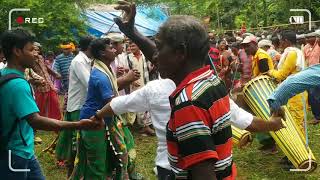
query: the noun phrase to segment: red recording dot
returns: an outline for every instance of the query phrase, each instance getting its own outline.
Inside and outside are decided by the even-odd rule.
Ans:
[[[24,18],[20,16],[16,18],[16,21],[19,25],[20,24],[24,23]]]

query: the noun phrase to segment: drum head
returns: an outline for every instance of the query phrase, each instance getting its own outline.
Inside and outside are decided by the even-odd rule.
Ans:
[[[309,173],[313,172],[317,167],[317,162],[315,160],[311,160],[311,166],[310,170],[306,171]],[[299,169],[308,169],[309,165],[309,160],[307,160],[303,162],[299,165]]]

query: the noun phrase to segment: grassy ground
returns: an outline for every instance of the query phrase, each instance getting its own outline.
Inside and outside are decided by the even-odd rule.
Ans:
[[[278,162],[283,155],[282,153],[275,155],[262,155],[257,149],[259,146],[256,140],[255,140],[252,145],[244,149],[234,148],[234,160],[237,166],[239,180],[310,180],[316,180],[320,179],[320,167],[310,174],[289,172],[282,170],[278,163]],[[152,170],[154,166],[154,160],[156,149],[156,137],[144,137],[134,134],[137,147],[137,162],[138,170],[148,179],[155,180],[156,178]],[[36,146],[36,151],[45,175],[48,180],[55,180],[66,179],[66,171],[64,168],[60,168],[55,165],[55,160],[54,156],[47,153],[41,153],[42,150],[53,140],[56,135],[53,133],[40,131],[38,134],[43,140],[43,144]],[[310,146],[316,158],[320,160],[320,129],[319,131],[320,125],[316,126],[309,126]]]

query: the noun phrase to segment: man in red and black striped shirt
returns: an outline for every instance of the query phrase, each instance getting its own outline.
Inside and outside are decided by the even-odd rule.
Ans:
[[[171,117],[167,127],[167,141],[169,156],[171,167],[178,179],[194,179],[192,171],[198,164],[205,163],[205,165],[215,171],[215,175],[217,179],[232,179],[235,175],[235,168],[232,159],[232,134],[230,126],[230,111],[229,98],[224,85],[212,72],[208,66],[191,73],[184,79],[170,97],[170,101],[172,108]],[[202,178],[206,177],[202,173]]]
[[[208,35],[200,22],[193,17],[189,16],[171,16],[160,28],[155,43],[140,34],[134,27],[135,9],[135,5],[121,0],[119,8],[125,11],[124,19],[116,18],[115,21],[122,32],[138,45],[148,59],[152,60],[157,66],[162,78],[169,78],[173,80],[178,87],[170,97],[170,102],[172,111],[170,120],[167,126],[167,141],[170,163],[175,175],[174,179],[192,179],[197,180],[230,179],[235,179],[236,171],[232,159],[232,143],[231,139],[232,135],[230,121],[230,110],[229,99],[224,84],[213,73],[208,66],[204,67],[207,57],[209,49],[209,40]]]

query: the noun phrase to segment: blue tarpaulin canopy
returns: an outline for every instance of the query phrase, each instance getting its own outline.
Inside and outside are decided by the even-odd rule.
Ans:
[[[94,36],[99,37],[104,34],[110,29],[110,32],[120,32],[118,26],[114,23],[113,19],[121,15],[121,11],[111,11],[105,12],[107,11],[86,10],[82,15],[86,16],[88,26],[89,26],[88,32]],[[166,13],[159,7],[138,7],[135,22],[136,27],[143,35],[148,36],[152,36],[156,34],[161,24],[166,21],[167,17]]]

